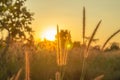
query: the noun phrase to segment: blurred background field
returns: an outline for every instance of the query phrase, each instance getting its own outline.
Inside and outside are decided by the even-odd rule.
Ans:
[[[29,52],[28,50],[30,61],[30,76],[31,80],[51,80],[49,79],[55,80],[55,75],[58,69],[58,67],[56,59],[56,48],[55,43],[48,41],[43,42],[37,43],[31,46],[32,45],[27,45],[28,48],[29,46]],[[120,78],[120,49],[113,49],[115,48],[103,52],[98,49],[99,48],[91,47],[90,52],[90,54],[87,60],[87,68],[85,78],[85,80],[92,80],[96,78],[97,76],[104,75],[103,79],[101,80],[119,80]],[[0,80],[6,80],[10,78],[17,73],[20,68],[22,68],[22,71],[20,75],[20,79],[18,80],[23,80],[25,76],[25,66],[24,47],[25,45],[19,42],[14,42],[10,44],[11,46],[7,52],[6,59],[7,62],[6,62],[4,67],[3,68],[1,64],[0,67]],[[68,55],[67,63],[65,67],[65,73],[64,80],[78,80],[80,79],[81,71],[82,66],[81,68],[83,58],[82,49],[83,46],[81,44],[77,44],[80,46],[75,46],[76,44],[69,50]],[[3,47],[1,47],[0,49],[1,51]],[[45,45],[49,45],[50,46],[47,46]],[[53,45],[50,45],[51,43]]]

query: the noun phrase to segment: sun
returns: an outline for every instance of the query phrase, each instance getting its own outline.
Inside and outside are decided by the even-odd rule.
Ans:
[[[52,28],[47,28],[49,29],[45,29],[42,33],[41,37],[39,37],[43,40],[46,39],[50,41],[54,41],[55,40],[55,36],[57,32],[56,33],[56,29]]]

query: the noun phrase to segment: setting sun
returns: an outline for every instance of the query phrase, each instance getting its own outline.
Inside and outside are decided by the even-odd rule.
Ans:
[[[56,29],[52,28],[48,28],[50,29],[47,29],[43,31],[41,36],[39,37],[43,40],[46,39],[52,41],[56,40],[55,39],[56,31]]]

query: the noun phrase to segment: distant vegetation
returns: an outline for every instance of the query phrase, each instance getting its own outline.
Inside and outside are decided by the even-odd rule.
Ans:
[[[59,25],[56,26],[56,30],[57,32],[55,41],[50,41],[45,39],[44,41],[36,41],[34,40],[33,31],[31,27],[30,26],[32,22],[33,18],[33,13],[30,12],[25,5],[26,0],[1,0],[0,3],[0,30],[1,34],[0,45],[0,80],[120,80],[120,44],[115,42],[113,42],[110,46],[106,47],[106,45],[116,34],[120,32],[120,29],[118,30],[109,37],[105,42],[102,47],[98,45],[96,45],[92,46],[91,43],[99,39],[94,39],[94,37],[102,21],[102,20],[99,21],[90,37],[86,37],[85,31],[86,25],[86,21],[85,8],[83,8],[83,29],[82,36],[83,40],[82,42],[78,41],[72,41],[71,32],[68,30],[59,30]],[[1,33],[5,31],[7,31],[6,33],[7,37],[4,37],[5,35]]]
[[[47,80],[51,80],[49,79],[55,80],[55,75],[59,68],[57,64],[56,48],[56,42],[46,41],[44,42],[40,42],[35,44],[31,46],[30,47],[28,43],[28,46],[21,42],[15,42],[11,43],[9,49],[6,54],[6,62],[4,63],[5,67],[0,66],[0,80],[8,80],[17,74],[20,69],[22,69],[21,74],[20,72],[19,80],[24,80],[25,78],[25,53],[24,47],[27,46],[29,49],[28,54],[29,52],[30,68],[30,80],[40,80],[38,79]],[[110,49],[104,52],[103,52],[96,48],[92,47],[91,48],[89,54],[90,54],[87,63],[87,68],[86,73],[85,80],[88,80],[95,79],[97,76],[104,75],[103,80],[114,80],[112,79],[119,80],[120,78],[120,68],[119,70],[120,64],[119,66],[120,58],[120,47],[119,49],[111,50]],[[65,67],[65,72],[63,80],[79,80],[80,78],[82,65],[83,55],[82,53],[83,49],[83,45],[81,44],[76,44],[76,42],[70,51],[69,49],[67,63]],[[0,48],[0,52],[1,50],[3,48]]]

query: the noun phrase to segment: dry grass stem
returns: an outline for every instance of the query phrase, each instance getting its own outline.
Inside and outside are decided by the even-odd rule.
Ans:
[[[26,69],[26,74],[25,72],[26,76],[25,74],[25,80],[30,80],[30,70],[29,57],[27,50],[25,53],[25,57]]]

